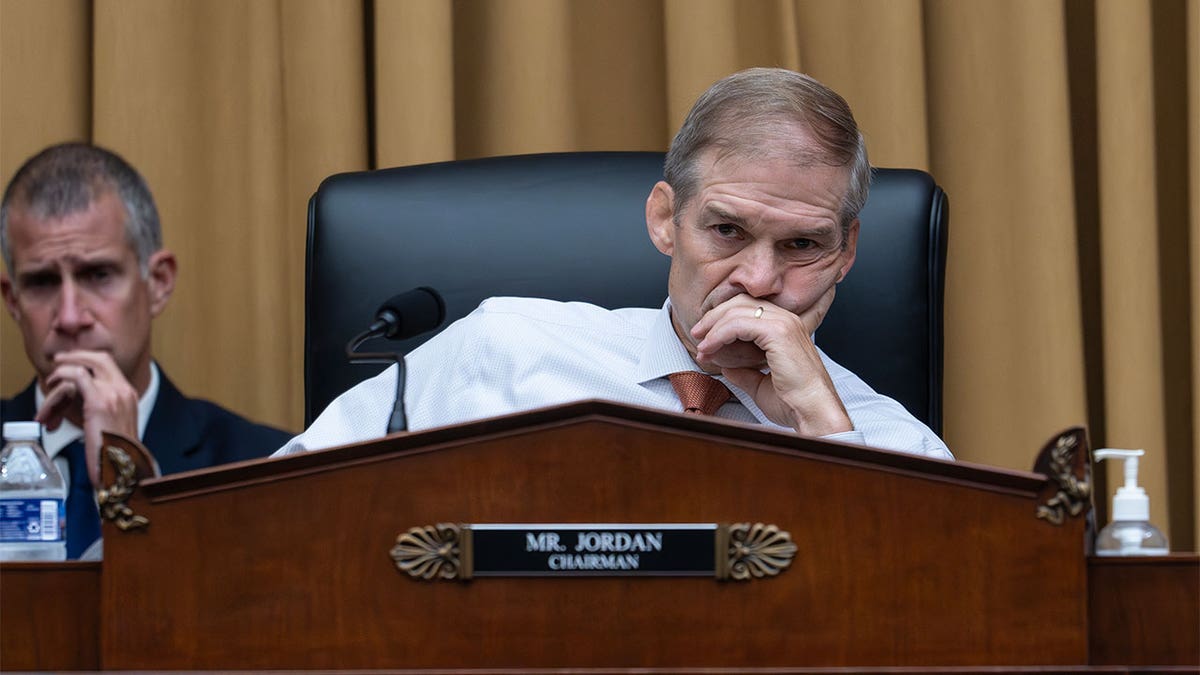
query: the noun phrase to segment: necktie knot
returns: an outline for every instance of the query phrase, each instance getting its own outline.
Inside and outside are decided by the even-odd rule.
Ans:
[[[706,415],[713,415],[731,396],[731,392],[724,384],[712,377],[703,373],[694,371],[684,371],[670,374],[668,377],[680,400],[686,413]]]

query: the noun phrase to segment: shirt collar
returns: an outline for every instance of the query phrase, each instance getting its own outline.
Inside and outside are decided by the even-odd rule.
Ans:
[[[73,423],[64,419],[57,429],[51,431],[43,428],[43,446],[49,457],[54,457],[66,446],[75,440],[83,436],[83,431]],[[138,404],[138,436],[140,440],[143,436],[156,400],[160,382],[160,375],[156,364],[152,361],[150,365],[150,381],[146,390],[140,398]],[[45,399],[45,395],[39,382],[35,388],[35,410],[40,408]]]
[[[642,384],[660,378],[665,377],[671,373],[688,370],[700,370],[675,332],[671,318],[671,304],[668,298],[652,323],[634,372],[637,383]]]
[[[638,383],[644,385],[652,381],[666,377],[672,373],[689,370],[702,372],[676,333],[671,318],[671,304],[668,298],[652,324],[634,373]],[[742,404],[761,424],[773,424],[761,410],[750,395],[737,387],[722,375],[712,375],[728,387],[736,400]]]

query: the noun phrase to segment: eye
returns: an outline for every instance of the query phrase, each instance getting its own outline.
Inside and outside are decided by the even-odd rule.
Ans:
[[[104,265],[88,267],[80,271],[79,277],[82,282],[90,284],[101,284],[111,279],[114,275],[114,271],[110,266]]]
[[[720,236],[724,238],[736,238],[740,236],[741,232],[740,228],[735,225],[727,223],[722,223],[713,226],[713,230]]]
[[[783,240],[780,244],[781,249],[788,258],[800,264],[807,264],[823,258],[831,250],[828,243],[820,239],[801,237],[795,239]]]
[[[57,285],[59,281],[58,275],[50,272],[40,272],[24,276],[21,280],[21,286],[32,289],[45,289]]]

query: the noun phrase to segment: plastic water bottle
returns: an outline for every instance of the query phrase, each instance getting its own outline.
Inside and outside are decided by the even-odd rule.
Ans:
[[[61,475],[40,444],[41,426],[36,422],[8,422],[3,424],[4,447],[0,452],[0,561],[61,561],[66,559],[65,531],[65,485]]]

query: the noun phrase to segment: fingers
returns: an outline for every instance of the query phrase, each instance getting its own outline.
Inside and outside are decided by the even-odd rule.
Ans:
[[[764,386],[771,387],[769,376],[754,368],[725,368],[720,372],[734,385],[748,394],[757,401]]]
[[[707,311],[693,327],[691,331],[693,337],[703,340],[716,324],[737,314],[745,313],[746,318],[753,318],[758,306],[763,306],[765,311],[765,301],[757,300],[746,294],[742,294],[727,300]]]
[[[767,358],[767,353],[790,335],[804,330],[797,316],[773,304],[746,296],[739,296],[709,311],[695,327],[692,334],[699,338],[697,345],[697,361],[706,360],[720,367],[733,368],[763,367]]]
[[[50,430],[54,430],[58,428],[64,418],[72,417],[76,419],[82,419],[82,413],[78,388],[74,381],[70,379],[58,381],[53,387],[48,383],[50,389],[35,416],[35,420],[43,424]]]
[[[737,341],[752,342],[761,350],[768,350],[772,336],[781,337],[792,331],[797,331],[809,336],[815,333],[827,314],[836,296],[836,284],[831,284],[811,306],[801,312],[797,313],[764,300],[741,294],[726,301],[706,312],[694,326],[691,333],[697,340],[698,357],[711,356],[720,349]]]
[[[106,352],[82,350],[73,350],[55,354],[55,363],[60,366],[71,365],[78,366],[86,369],[93,378],[108,382],[127,380],[110,354]]]
[[[790,426],[800,433],[817,436],[852,429],[852,425],[811,337],[824,318],[833,300],[835,292],[832,284],[812,305],[798,315],[768,301],[741,294],[708,311],[695,326],[691,334],[698,339],[696,361],[707,370],[714,364],[730,382],[751,396],[765,415],[778,424]]]
[[[55,354],[56,369],[45,379],[49,391],[36,419],[55,429],[65,417],[83,429],[89,474],[94,485],[99,485],[99,455],[104,431],[115,432],[134,438],[138,436],[138,406],[139,394],[127,380],[111,356],[107,352],[72,351]]]

